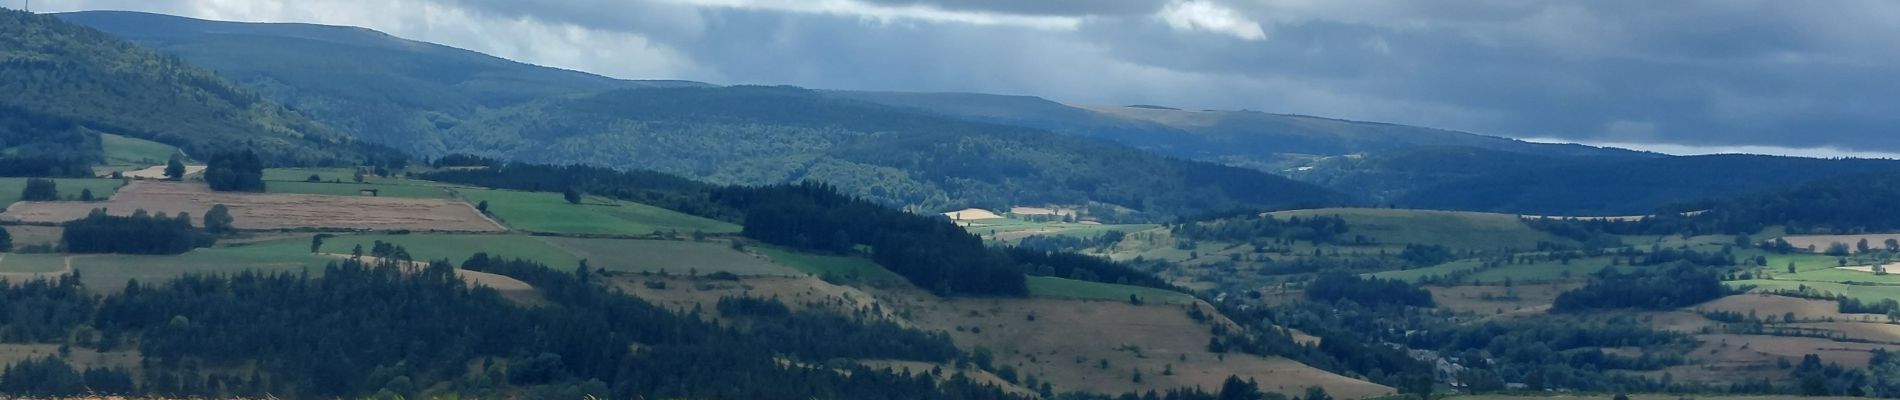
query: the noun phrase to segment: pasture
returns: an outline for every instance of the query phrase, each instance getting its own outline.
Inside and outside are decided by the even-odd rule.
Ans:
[[[560,193],[519,191],[478,188],[457,188],[456,192],[470,204],[487,201],[490,213],[512,228],[535,232],[572,234],[613,235],[639,236],[665,232],[688,234],[693,232],[716,233],[736,233],[741,229],[738,225],[685,214],[643,204],[590,196],[581,204],[571,204],[565,201]]]
[[[226,274],[247,271],[321,274],[324,265],[337,259],[308,253],[308,240],[280,240],[201,249],[178,255],[75,255],[72,260],[74,269],[81,273],[81,282],[95,292],[116,292],[124,288],[128,280],[135,279],[144,284],[163,282],[189,273]]]
[[[867,258],[852,256],[824,255],[793,251],[779,247],[762,245],[752,247],[777,263],[811,275],[821,277],[829,275],[836,279],[880,283],[896,283],[905,281],[902,277],[886,269]]]
[[[1350,229],[1349,235],[1365,235],[1381,243],[1441,245],[1456,250],[1496,251],[1502,249],[1530,250],[1536,248],[1539,242],[1574,244],[1572,240],[1559,237],[1532,228],[1516,215],[1484,213],[1423,210],[1355,208],[1329,208],[1275,212],[1268,214],[1278,218],[1328,216],[1337,216],[1346,220]]]
[[[112,134],[100,134],[101,144],[105,159],[105,164],[111,166],[143,166],[162,165],[168,162],[173,155],[183,155],[176,147],[158,142]]]
[[[1134,392],[1181,387],[1218,387],[1230,374],[1259,381],[1262,390],[1297,396],[1309,386],[1320,386],[1339,398],[1359,398],[1393,394],[1394,389],[1328,372],[1285,359],[1236,353],[1221,355],[1208,352],[1206,346],[1212,335],[1206,324],[1189,317],[1183,305],[1129,304],[1124,296],[1120,301],[1085,301],[1045,298],[941,298],[919,290],[907,289],[874,292],[885,310],[895,310],[920,329],[947,332],[961,349],[982,348],[991,350],[998,364],[1015,366],[1020,373],[1036,375],[1059,391]],[[1139,370],[1144,380],[1138,384],[1130,377]]]
[[[1082,238],[1092,238],[1111,231],[1118,231],[1126,233],[1153,229],[1160,226],[1152,224],[1102,224],[1090,222],[1071,223],[1067,222],[1041,222],[1007,218],[958,221],[967,231],[987,239],[1009,242],[1015,242],[1029,236],[1048,235],[1058,235]]]
[[[104,208],[116,215],[125,215],[139,209],[170,214],[188,212],[195,216],[202,216],[215,204],[226,204],[235,218],[235,225],[242,229],[330,228],[335,229],[443,231],[500,231],[504,229],[475,211],[473,207],[458,201],[438,199],[408,199],[385,197],[302,195],[213,192],[199,182],[135,181],[122,188],[106,202],[29,202],[10,207],[0,218],[13,221],[35,223],[56,223],[82,218],[95,208]]]
[[[377,191],[374,197],[414,198],[423,199],[449,199],[453,196],[445,188],[434,186],[382,183],[345,183],[282,181],[266,181],[266,192],[281,194],[302,194],[358,197],[371,195],[361,194],[364,189]]]
[[[459,265],[476,253],[483,252],[496,256],[532,260],[556,269],[569,270],[578,265],[579,258],[561,249],[526,235],[500,234],[362,234],[358,235],[341,235],[325,238],[320,252],[331,254],[351,254],[355,246],[361,246],[367,253],[376,241],[380,241],[404,247],[416,261],[448,260],[452,264]],[[305,247],[293,250],[308,253],[309,236],[285,240],[302,242]]]
[[[63,228],[50,226],[16,225],[3,227],[12,237],[15,248],[18,249],[29,246],[57,246],[62,239]]]
[[[1190,295],[1174,291],[1138,286],[1103,283],[1042,276],[1028,276],[1027,283],[1031,296],[1063,299],[1129,302],[1132,296],[1140,299],[1143,303],[1162,304],[1192,304],[1196,299]]]
[[[1802,287],[1829,294],[1842,295],[1858,299],[1865,302],[1878,302],[1885,299],[1900,299],[1900,286],[1890,285],[1859,285],[1831,282],[1798,281],[1777,279],[1767,280],[1758,279],[1754,280],[1742,280],[1723,282],[1728,286],[1732,288],[1750,285],[1755,287],[1754,291],[1764,293],[1776,291],[1795,291]]]
[[[332,167],[330,168],[270,168],[264,170],[263,179],[268,182],[306,182],[312,174],[319,178],[319,182],[338,183],[354,183],[356,169],[351,167]],[[363,183],[376,184],[389,182],[397,179],[379,177],[373,174],[365,174]]]
[[[78,200],[83,190],[90,190],[97,201],[112,198],[125,181],[113,179],[54,178],[55,185],[60,197],[65,200]],[[25,183],[28,178],[0,178],[0,206],[8,207],[20,201],[20,196],[25,187]]]
[[[551,237],[537,237],[538,241],[566,251],[579,259],[586,259],[592,267],[612,271],[681,274],[703,274],[722,272],[748,276],[766,275],[783,276],[801,275],[798,271],[772,262],[764,257],[738,251],[731,248],[727,242],[704,242],[664,240],[604,239]]]

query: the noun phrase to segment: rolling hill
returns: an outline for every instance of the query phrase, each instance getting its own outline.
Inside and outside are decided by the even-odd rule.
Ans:
[[[452,130],[444,139],[451,149],[482,155],[545,163],[583,163],[620,168],[650,169],[723,184],[765,184],[805,181],[829,182],[854,195],[914,209],[937,210],[972,206],[1003,207],[1014,204],[1083,204],[1098,202],[1164,216],[1248,206],[1274,207],[1346,201],[1345,197],[1322,188],[1257,171],[1168,158],[1110,143],[1018,127],[968,122],[826,96],[818,92],[788,87],[637,88],[533,103],[492,113]]]
[[[104,31],[206,67],[262,95],[313,116],[362,139],[387,145],[422,156],[446,155],[441,134],[482,111],[545,98],[623,88],[705,85],[700,83],[679,81],[627,81],[574,71],[524,64],[461,49],[398,38],[368,29],[306,24],[264,24],[212,21],[137,12],[99,11],[59,14],[62,19]]]
[[[62,18],[98,28],[215,69],[241,83],[371,142],[384,143],[421,156],[468,153],[529,162],[580,163],[630,169],[651,169],[724,184],[764,184],[813,180],[836,184],[845,190],[888,204],[931,210],[977,205],[999,207],[1021,204],[1100,202],[1167,216],[1241,206],[1281,206],[1344,200],[1330,191],[1256,172],[1163,158],[1116,145],[1009,126],[973,123],[790,88],[714,88],[694,82],[622,80],[514,62],[460,49],[401,39],[366,29],[315,25],[230,23],[130,12],[63,13]]]
[[[1395,200],[1397,204],[1410,207],[1559,215],[1622,215],[1647,214],[1665,205],[1730,198],[1834,177],[1900,170],[1900,161],[1859,159],[1834,160],[1752,155],[1710,155],[1672,157],[1627,161],[1561,163],[1531,168],[1515,168],[1420,189]]]
[[[10,174],[45,175],[86,175],[90,172],[80,168],[103,161],[99,132],[110,133],[175,145],[194,155],[236,147],[250,148],[276,163],[313,164],[359,162],[380,150],[359,144],[353,138],[232,84],[213,73],[87,27],[66,23],[54,17],[7,10],[0,12],[0,90],[10,95],[0,97],[0,139],[4,137],[10,159],[61,158],[64,162],[38,163],[58,170],[34,171],[8,167]]]
[[[1466,147],[1543,156],[1590,156],[1628,158],[1654,157],[1658,155],[1578,145],[1536,143],[1491,136],[1412,126],[1249,111],[1190,111],[1158,106],[1076,107],[1036,97],[964,93],[836,92],[832,95],[979,121],[1034,127],[1060,133],[1106,139],[1178,157],[1211,161],[1280,173],[1302,165],[1312,157],[1366,153],[1421,147]]]

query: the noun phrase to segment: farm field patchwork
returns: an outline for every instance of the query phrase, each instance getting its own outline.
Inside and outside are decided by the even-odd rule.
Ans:
[[[138,209],[171,214],[186,212],[202,217],[215,203],[230,206],[237,227],[244,229],[325,228],[346,229],[400,229],[424,231],[499,231],[504,229],[461,202],[441,199],[409,199],[382,197],[239,193],[212,192],[203,183],[189,182],[135,181],[118,191],[111,200],[102,202],[27,202],[10,207],[0,218],[21,222],[56,223],[81,218],[96,208],[105,208],[117,215],[129,214]]]
[[[667,240],[604,239],[552,237],[536,237],[541,241],[570,253],[575,257],[587,260],[592,267],[613,271],[634,272],[666,272],[672,274],[727,272],[739,275],[764,275],[793,276],[800,275],[798,271],[772,262],[762,257],[734,250],[725,242],[702,242]]]
[[[571,204],[565,201],[560,193],[536,192],[475,188],[462,188],[455,191],[472,205],[486,200],[489,212],[511,227],[534,232],[612,235],[649,235],[658,232],[674,232],[688,234],[695,231],[709,233],[737,233],[741,227],[730,223],[689,215],[644,204],[588,196],[582,204]]]

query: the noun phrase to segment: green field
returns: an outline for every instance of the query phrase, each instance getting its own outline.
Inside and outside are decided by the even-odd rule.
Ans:
[[[64,254],[0,254],[0,272],[11,273],[34,273],[55,272],[64,269]]]
[[[1585,279],[1590,275],[1612,267],[1611,257],[1573,259],[1567,264],[1560,261],[1542,261],[1526,264],[1509,264],[1485,269],[1465,277],[1461,282],[1476,283],[1527,282],[1547,282],[1577,280]],[[1460,271],[1481,269],[1481,261],[1473,259],[1454,261],[1430,267],[1365,274],[1374,277],[1412,281],[1434,275],[1444,276]],[[1623,266],[1618,268],[1625,271],[1635,267]]]
[[[264,180],[276,182],[305,182],[312,175],[317,175],[321,182],[346,183],[354,183],[355,168],[345,167],[337,167],[335,168],[273,168],[264,170]],[[390,179],[381,178],[372,174],[365,174],[365,183],[382,183]]]
[[[411,258],[418,261],[448,260],[452,264],[459,265],[477,252],[485,252],[491,255],[532,260],[558,269],[569,269],[578,264],[579,259],[566,252],[526,235],[484,234],[368,234],[333,236],[325,239],[320,252],[331,254],[351,254],[355,246],[363,246],[366,255],[377,240],[401,246],[411,254]],[[302,243],[304,247],[294,250],[308,253],[309,238],[290,239]]]
[[[1475,260],[1459,260],[1433,266],[1403,270],[1396,270],[1365,274],[1365,276],[1414,282],[1420,279],[1430,276],[1445,276],[1456,272],[1479,269],[1482,265],[1481,261]]]
[[[1099,236],[1109,231],[1133,232],[1152,229],[1160,226],[1152,224],[1099,224],[1056,222],[1040,222],[1006,218],[971,220],[966,221],[969,225],[965,226],[966,231],[988,238],[994,238],[999,234],[1012,237],[1009,241],[1021,240],[1018,236],[1008,234],[1020,232],[1042,231],[1047,233],[1025,233],[1025,235],[1054,235],[1086,238]]]
[[[152,141],[110,134],[100,134],[106,165],[147,167],[154,165],[160,165],[169,161],[172,155],[180,154],[176,147]]]
[[[526,231],[571,234],[648,235],[657,232],[675,232],[689,234],[694,231],[709,233],[736,233],[741,229],[738,225],[689,215],[648,205],[589,196],[583,204],[577,205],[566,202],[560,193],[536,192],[473,188],[455,189],[470,203],[488,202],[489,212],[510,227]]]
[[[1765,292],[1781,290],[1793,291],[1802,286],[1839,295],[1843,295],[1867,302],[1876,302],[1886,299],[1900,299],[1900,286],[1888,285],[1853,285],[1841,283],[1829,282],[1796,281],[1776,279],[1770,280],[1758,280],[1741,280],[1724,282],[1731,287],[1738,287],[1746,285],[1755,285],[1758,292]]]
[[[766,246],[759,246],[760,251],[778,263],[815,276],[824,276],[828,274],[835,277],[856,281],[881,282],[902,282],[903,278],[866,258],[860,257],[823,255],[796,252],[776,247]]]
[[[1151,304],[1186,304],[1194,302],[1194,298],[1187,294],[1166,290],[1144,287],[1093,282],[1051,277],[1031,276],[1026,279],[1031,296],[1068,299],[1116,301],[1128,302],[1131,295],[1138,296],[1143,302]]]
[[[337,259],[308,254],[308,239],[289,239],[196,250],[180,255],[169,256],[149,255],[94,255],[74,256],[73,266],[81,275],[82,283],[95,291],[114,292],[123,289],[128,279],[136,279],[142,283],[162,282],[188,273],[232,273],[248,270],[268,272],[295,272],[306,271],[314,275],[320,274],[323,266]]]
[[[271,193],[327,195],[348,196],[365,196],[359,192],[363,189],[378,189],[378,196],[408,198],[452,198],[448,191],[440,187],[382,183],[339,183],[288,181],[272,181],[266,183],[266,192]]]
[[[114,179],[54,178],[57,190],[62,199],[77,200],[83,190],[90,189],[96,199],[101,200],[108,199],[119,187],[123,185],[123,181]],[[0,178],[0,206],[10,205],[20,200],[21,193],[25,187],[25,183],[28,178]]]
[[[1468,212],[1390,209],[1334,208],[1276,212],[1271,214],[1277,218],[1327,216],[1338,216],[1346,220],[1350,229],[1349,235],[1365,235],[1383,243],[1435,244],[1458,250],[1494,251],[1507,248],[1522,250],[1536,249],[1538,242],[1569,243],[1575,242],[1531,228],[1516,215]]]
[[[797,271],[753,255],[734,250],[725,242],[702,242],[667,240],[608,239],[540,237],[538,239],[589,261],[590,266],[613,271],[638,272],[665,272],[675,274],[725,272],[741,275],[776,275],[785,276],[800,275]]]

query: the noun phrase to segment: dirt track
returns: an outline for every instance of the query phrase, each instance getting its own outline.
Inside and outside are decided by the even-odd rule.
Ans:
[[[481,215],[465,203],[454,200],[288,194],[237,193],[213,192],[200,182],[135,181],[120,189],[108,202],[19,202],[0,214],[0,220],[34,223],[57,223],[82,218],[95,208],[105,208],[114,215],[127,215],[139,209],[170,214],[188,212],[195,217],[201,217],[215,204],[226,204],[231,210],[239,229],[331,228],[336,229],[446,231],[504,231],[503,227]]]

